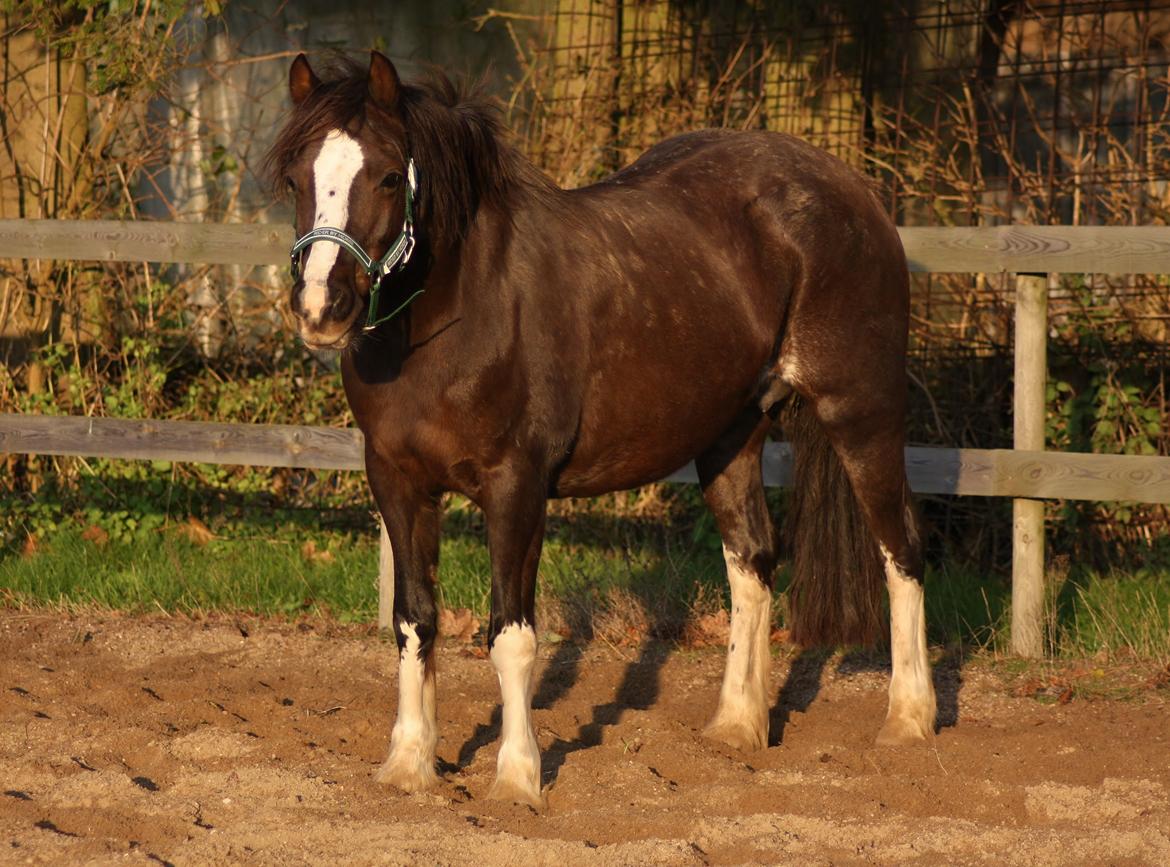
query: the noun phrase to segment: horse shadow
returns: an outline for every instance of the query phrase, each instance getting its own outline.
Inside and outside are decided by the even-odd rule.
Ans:
[[[601,745],[606,729],[617,724],[628,710],[647,710],[656,704],[662,692],[661,674],[675,647],[673,642],[647,638],[639,647],[635,658],[628,660],[613,700],[593,707],[590,719],[580,725],[572,737],[555,736],[553,742],[542,750],[542,785],[554,783],[562,767],[572,753]],[[781,745],[786,725],[794,712],[805,712],[820,694],[824,671],[836,654],[830,648],[809,648],[800,651],[790,665],[769,714],[769,746]],[[559,641],[540,675],[533,699],[533,710],[553,708],[577,685],[589,639],[594,635],[589,618],[574,629],[582,639]],[[936,731],[955,726],[959,718],[959,698],[963,684],[962,670],[977,647],[959,642],[948,644],[931,667],[937,703]],[[467,769],[482,748],[499,739],[503,709],[497,703],[488,721],[480,723],[460,748],[455,765],[446,764],[443,770],[452,771]],[[835,670],[839,675],[866,671],[890,674],[889,650],[849,649],[836,662]],[[663,636],[671,634],[673,626],[652,604],[645,605],[651,619],[649,634]],[[654,590],[651,586],[635,581],[631,591],[649,603]]]
[[[967,661],[974,652],[974,648],[968,645],[952,644],[945,648],[942,655],[932,666],[932,680],[935,688],[937,704],[936,731],[956,726],[959,719],[959,698],[963,684],[962,671]]]
[[[820,693],[824,670],[833,655],[832,649],[814,647],[801,650],[792,662],[770,713],[769,746],[782,744],[784,730],[793,712],[806,712]],[[935,732],[956,726],[959,718],[959,698],[963,684],[962,669],[976,648],[958,643],[946,646],[941,656],[933,662],[931,670],[937,705]],[[842,655],[835,668],[838,674],[866,672],[880,672],[890,676],[889,649],[880,650],[851,649]]]
[[[823,670],[832,654],[831,650],[823,648],[808,648],[800,651],[791,664],[769,715],[769,746],[777,746],[782,742],[784,730],[793,711],[804,713],[820,693]]]

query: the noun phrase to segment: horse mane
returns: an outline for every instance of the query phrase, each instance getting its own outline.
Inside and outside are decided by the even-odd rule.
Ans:
[[[376,134],[389,138],[400,125],[405,128],[407,145],[402,159],[413,158],[420,177],[415,219],[433,243],[450,244],[464,237],[480,207],[490,204],[506,213],[516,196],[526,192],[538,195],[556,190],[555,185],[506,140],[497,109],[484,96],[481,84],[455,83],[440,71],[433,71],[425,80],[402,84],[398,118],[368,100],[368,70],[348,58],[336,57],[326,66],[319,86],[299,105],[294,107],[265,160],[265,170],[276,198],[285,196],[283,181],[290,167],[308,144],[319,140],[331,130],[365,123]]]

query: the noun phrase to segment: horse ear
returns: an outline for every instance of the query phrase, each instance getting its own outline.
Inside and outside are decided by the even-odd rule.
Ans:
[[[372,51],[369,72],[369,94],[374,102],[389,111],[394,111],[397,107],[400,94],[400,82],[398,74],[392,62],[385,56],[377,51]]]
[[[301,104],[320,83],[320,80],[312,70],[305,54],[300,52],[294,60],[289,71],[289,87],[291,99],[295,105]]]

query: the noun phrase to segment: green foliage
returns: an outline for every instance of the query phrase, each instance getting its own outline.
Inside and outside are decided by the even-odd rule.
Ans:
[[[1079,277],[1070,281],[1078,312],[1064,318],[1050,353],[1050,375],[1047,390],[1048,411],[1046,429],[1047,448],[1063,451],[1137,455],[1154,455],[1170,453],[1170,424],[1165,417],[1165,368],[1156,362],[1165,350],[1138,338],[1130,321],[1117,317],[1116,309],[1094,297],[1093,290]],[[1165,558],[1167,552],[1146,544],[1129,545],[1151,521],[1164,527],[1165,513],[1158,508],[1125,503],[1093,503],[1069,502],[1059,508],[1060,520],[1055,523],[1057,549],[1112,565],[1129,565],[1124,552],[1132,548],[1137,560],[1146,561],[1152,556]]]
[[[364,478],[357,473],[316,473],[300,470],[140,461],[11,456],[8,461],[11,472],[0,475],[0,543],[15,551],[30,537],[49,540],[65,527],[98,527],[116,542],[138,542],[191,515],[223,521],[244,520],[242,500],[252,494],[265,499],[264,509],[316,509],[311,526],[318,531],[333,526],[332,511],[356,506],[368,519],[369,501]],[[126,336],[113,354],[81,353],[55,342],[37,352],[45,373],[45,388],[35,395],[14,387],[7,369],[0,367],[0,394],[8,397],[6,411],[46,415],[101,414],[130,418],[185,419],[248,423],[257,422],[347,423],[348,417],[338,375],[301,352],[276,369],[202,361],[193,352]]]
[[[1095,306],[1090,291],[1082,284],[1077,289],[1081,302],[1081,314],[1071,318],[1063,333],[1064,345],[1057,350],[1057,363],[1066,358],[1064,374],[1050,377],[1046,396],[1050,408],[1046,432],[1050,447],[1062,450],[1141,455],[1157,455],[1169,434],[1157,398],[1163,385],[1159,368],[1144,361],[1157,347],[1147,347],[1134,340],[1132,325],[1127,321],[1115,322],[1115,312],[1103,306]]]
[[[239,160],[221,144],[216,143],[209,156],[200,161],[200,168],[203,173],[210,178],[217,178],[225,173],[233,173],[239,170]]]
[[[32,26],[40,40],[66,46],[69,51],[85,57],[90,68],[91,82],[98,94],[103,95],[118,90],[136,90],[157,91],[173,69],[172,61],[181,49],[175,38],[175,27],[189,6],[184,0],[155,0],[151,3],[131,0],[4,0],[2,7],[10,16],[19,13],[25,23]]]

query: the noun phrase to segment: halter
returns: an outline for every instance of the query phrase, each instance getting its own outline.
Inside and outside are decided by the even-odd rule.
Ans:
[[[296,240],[291,250],[291,271],[294,282],[299,279],[301,252],[316,241],[323,240],[337,244],[354,256],[365,271],[370,281],[370,290],[367,320],[363,330],[368,331],[395,316],[408,306],[423,290],[418,290],[388,315],[377,318],[379,292],[382,279],[394,271],[403,268],[411,258],[415,245],[413,225],[413,201],[417,191],[417,177],[413,159],[407,162],[404,219],[403,228],[384,256],[375,261],[354,238],[341,229],[326,227],[315,228]]]

